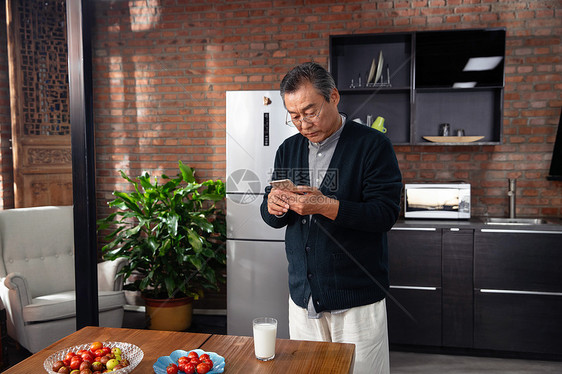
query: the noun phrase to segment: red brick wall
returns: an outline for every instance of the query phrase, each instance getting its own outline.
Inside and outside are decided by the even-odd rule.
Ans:
[[[507,27],[506,84],[504,110],[504,144],[496,146],[427,147],[421,146],[397,146],[396,150],[404,177],[404,182],[418,182],[462,179],[473,184],[473,215],[503,216],[507,210],[507,178],[518,177],[518,216],[562,216],[562,182],[546,181],[561,106],[562,76],[561,50],[562,8],[559,0],[502,0],[334,1],[323,0],[291,1],[138,0],[138,1],[95,1],[94,92],[97,152],[97,176],[98,207],[104,208],[114,189],[122,188],[118,168],[137,176],[142,170],[175,174],[178,158],[194,167],[202,178],[225,178],[225,91],[243,89],[276,89],[283,74],[295,64],[312,59],[327,67],[329,35],[418,30],[499,27]]]
[[[13,181],[12,157],[10,140],[11,136],[10,103],[8,69],[6,16],[6,10],[4,4],[0,8],[0,209],[14,208]]]

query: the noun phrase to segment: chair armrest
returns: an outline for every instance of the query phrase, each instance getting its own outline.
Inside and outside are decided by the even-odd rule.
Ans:
[[[32,297],[26,278],[22,275],[18,273],[10,273],[4,278],[3,283],[7,289],[15,292],[14,296],[18,297],[21,307],[31,304]],[[2,301],[5,303],[7,301]]]
[[[97,264],[98,274],[98,289],[104,291],[118,291],[122,290],[123,286],[123,276],[121,275],[117,276],[117,274],[123,267],[127,263],[127,259],[123,258],[120,258],[113,261],[104,261]]]
[[[7,313],[7,328],[9,335],[25,347],[29,347],[28,339],[25,330],[25,326],[23,318],[23,310],[25,306],[31,304],[32,296],[26,278],[18,273],[10,273],[0,281],[0,297]]]

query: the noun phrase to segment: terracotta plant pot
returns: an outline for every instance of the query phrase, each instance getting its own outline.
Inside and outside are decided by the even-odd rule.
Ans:
[[[185,331],[191,326],[192,316],[192,303],[193,299],[189,297],[169,299],[155,299],[144,297],[145,302],[147,322],[147,328],[154,330],[177,331]]]

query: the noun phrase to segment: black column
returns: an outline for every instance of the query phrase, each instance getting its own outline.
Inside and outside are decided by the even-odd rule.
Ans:
[[[92,14],[90,0],[67,0],[67,19],[70,107],[73,183],[75,263],[76,305],[76,325],[77,329],[87,326],[99,326],[97,283],[97,252],[96,229],[95,188],[95,154],[93,112],[91,35],[91,22]]]

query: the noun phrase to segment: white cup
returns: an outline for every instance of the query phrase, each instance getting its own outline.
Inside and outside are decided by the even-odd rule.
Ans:
[[[258,360],[265,361],[272,360],[275,356],[275,347],[277,328],[277,320],[269,317],[261,317],[253,320],[253,329],[254,341],[255,355]]]

